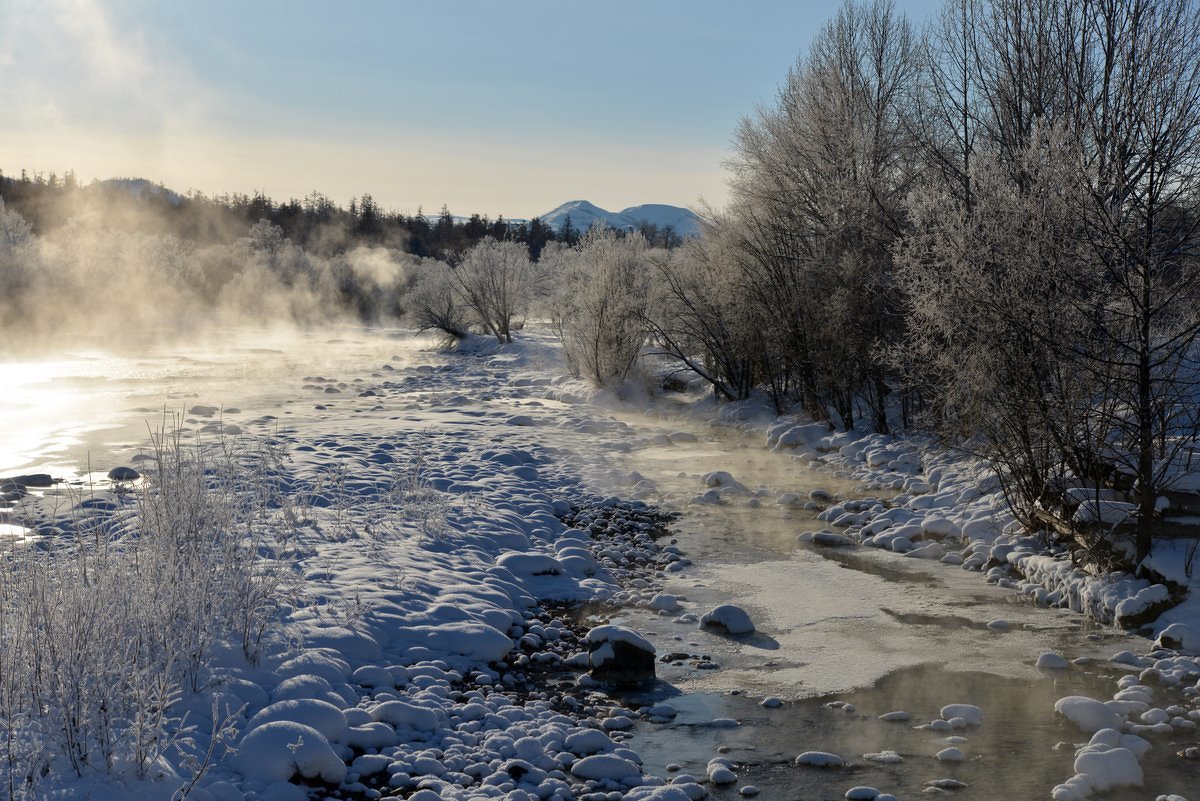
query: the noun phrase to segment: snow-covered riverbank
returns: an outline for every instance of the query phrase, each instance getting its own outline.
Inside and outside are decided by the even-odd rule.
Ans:
[[[536,337],[515,347],[472,349],[326,367],[323,374],[280,378],[279,401],[211,417],[195,411],[229,405],[225,397],[190,398],[189,432],[236,425],[238,434],[267,440],[289,457],[275,481],[286,490],[296,546],[291,556],[299,590],[280,636],[257,665],[220,650],[204,692],[186,702],[196,729],[188,753],[203,755],[215,700],[237,730],[238,754],[219,752],[188,798],[406,797],[543,799],[694,798],[721,785],[675,779],[674,789],[656,789],[672,775],[646,776],[626,743],[631,731],[671,720],[670,702],[637,712],[578,676],[588,664],[577,621],[553,601],[585,602],[618,616],[633,608],[695,631],[695,617],[707,610],[662,594],[664,585],[687,573],[688,554],[662,540],[651,508],[623,499],[655,494],[655,484],[621,466],[615,455],[685,446],[697,438],[690,426],[643,428],[609,414],[586,387],[563,376],[554,346]],[[1006,515],[979,467],[872,437],[835,437],[794,423],[763,433],[763,442],[787,449],[799,471],[824,462],[877,500],[810,499],[781,491],[739,487],[736,469],[717,477],[724,464],[679,463],[677,470],[696,483],[696,508],[719,503],[742,506],[764,517],[803,520],[824,507],[838,530],[895,550],[944,558],[965,549],[966,557],[992,556],[1007,547],[1004,565],[1036,556],[1005,532]],[[1183,692],[1200,666],[1185,657],[1130,657],[1113,670],[1153,670],[1142,679],[1172,686],[1148,693],[1152,703],[1167,691],[1179,700],[1165,722],[1144,724],[1138,717],[1172,705],[1121,705],[1121,727],[1160,726],[1145,736],[1186,737],[1196,694]],[[192,772],[181,754],[168,752],[157,765],[160,781],[141,784],[88,770],[82,779],[54,770],[36,790],[45,796],[74,797],[86,788],[97,798],[167,798]],[[682,669],[703,673],[701,654],[688,653]],[[93,493],[122,509],[123,496]],[[686,766],[706,781],[706,765]],[[54,506],[52,489],[41,508]],[[852,787],[853,769],[840,780]]]

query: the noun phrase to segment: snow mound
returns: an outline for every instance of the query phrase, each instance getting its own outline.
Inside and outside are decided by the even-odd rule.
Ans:
[[[1065,670],[1069,668],[1069,663],[1065,658],[1058,654],[1048,652],[1039,655],[1036,665],[1038,668],[1050,670]]]
[[[1158,636],[1155,642],[1155,647],[1194,655],[1200,653],[1200,629],[1184,623],[1173,623],[1165,628]]]
[[[747,612],[741,608],[730,604],[724,604],[716,607],[703,615],[699,621],[700,628],[711,627],[720,629],[731,635],[747,634],[756,631],[755,626]]]
[[[297,775],[306,779],[319,779],[327,784],[338,785],[346,778],[347,766],[336,754],[325,737],[313,727],[290,721],[273,721],[262,725],[249,732],[241,741],[233,766],[248,779],[269,783],[288,781]]]
[[[1095,794],[1119,787],[1140,787],[1143,783],[1143,772],[1134,752],[1122,747],[1112,747],[1102,743],[1090,743],[1079,751],[1074,764],[1076,775],[1054,788],[1052,795],[1053,801],[1083,801]]]
[[[337,707],[327,702],[314,699],[295,699],[276,702],[266,707],[253,716],[244,729],[248,732],[268,723],[283,721],[298,723],[313,728],[329,740],[340,740],[345,733],[348,725],[345,714]]]
[[[982,724],[984,714],[982,709],[978,706],[967,704],[951,704],[943,707],[940,711],[942,718],[948,721],[957,718],[963,719],[968,726],[978,726]]]
[[[1083,732],[1092,733],[1105,729],[1120,729],[1124,722],[1123,718],[1105,703],[1085,696],[1070,696],[1059,699],[1055,704],[1055,712],[1070,721]]]
[[[800,765],[823,768],[842,767],[846,765],[845,760],[839,756],[828,752],[816,751],[809,751],[803,753],[796,757],[795,764]]]
[[[571,773],[578,778],[588,780],[609,780],[619,782],[629,778],[640,776],[641,772],[640,767],[629,760],[610,754],[599,754],[583,758],[571,766]]]

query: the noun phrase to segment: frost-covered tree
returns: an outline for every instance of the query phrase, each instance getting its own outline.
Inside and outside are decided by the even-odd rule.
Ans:
[[[452,283],[462,303],[472,311],[479,325],[501,343],[513,342],[512,332],[523,324],[535,287],[535,275],[527,249],[518,243],[510,241],[498,241],[489,237],[482,240],[468,251],[461,262],[451,272]]]
[[[998,0],[985,8],[973,60],[978,90],[969,117],[978,123],[979,151],[957,177],[924,187],[910,200],[913,228],[899,251],[913,307],[914,364],[926,367],[930,398],[946,419],[972,420],[1015,486],[1026,510],[1053,494],[1053,480],[1061,473],[1098,487],[1107,483],[1130,488],[1138,501],[1136,556],[1139,561],[1151,549],[1158,498],[1200,435],[1195,401],[1198,385],[1197,249],[1200,237],[1200,9],[1194,1],[1096,3],[1065,0]]]
[[[443,262],[428,260],[416,272],[414,282],[404,301],[410,321],[421,331],[441,331],[453,340],[463,339],[469,335],[469,311],[459,299],[450,267]]]
[[[569,367],[575,374],[584,376],[601,386],[616,386],[626,379],[634,365],[646,338],[646,314],[652,254],[645,239],[639,233],[623,236],[602,226],[595,226],[586,233],[575,248],[560,250],[548,246],[541,261],[554,271],[557,289],[551,298],[553,322],[558,332]]]
[[[866,400],[875,426],[887,430],[885,399],[891,388],[876,349],[897,332],[896,298],[890,283],[890,245],[903,228],[901,204],[916,171],[916,151],[907,122],[910,86],[917,76],[917,47],[910,24],[886,1],[846,3],[816,37],[808,54],[791,70],[774,106],[743,122],[737,134],[731,213],[738,218],[748,286],[764,308],[773,310],[787,373],[783,381],[812,413],[849,427],[857,423],[856,402]]]
[[[37,255],[36,242],[30,225],[19,213],[6,207],[2,198],[0,198],[0,310],[6,318],[11,319],[20,316],[23,296],[35,272],[34,261]]]
[[[762,378],[771,376],[770,358],[779,351],[770,333],[779,326],[767,316],[746,283],[747,268],[738,267],[744,256],[738,247],[741,241],[735,220],[711,213],[706,220],[704,238],[690,240],[678,249],[659,251],[652,263],[653,291],[646,317],[655,349],[679,362],[709,383],[718,397],[728,400],[746,400]]]

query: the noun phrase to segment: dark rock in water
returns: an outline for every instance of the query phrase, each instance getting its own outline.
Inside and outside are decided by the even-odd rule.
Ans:
[[[37,474],[29,474],[21,475],[0,479],[0,488],[6,491],[12,488],[18,488],[22,489],[31,488],[47,488],[53,485],[53,478],[48,474],[41,473]]]
[[[652,644],[632,630],[618,626],[600,626],[590,630],[587,636],[591,668],[590,673],[593,678],[617,686],[637,686],[655,680],[655,650]]]
[[[115,482],[130,482],[135,481],[141,478],[141,474],[136,470],[127,466],[118,466],[110,470],[107,474],[108,479]]]

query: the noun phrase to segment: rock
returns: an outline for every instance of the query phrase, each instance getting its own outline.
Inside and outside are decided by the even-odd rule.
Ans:
[[[119,466],[111,469],[107,474],[107,478],[114,482],[130,482],[135,481],[141,478],[141,474],[132,467],[124,466]]]
[[[809,542],[814,545],[826,547],[857,547],[859,543],[850,537],[830,531],[823,530],[815,532],[805,532],[798,536],[798,540],[802,542]]]
[[[1120,730],[1124,722],[1123,717],[1103,702],[1085,696],[1068,696],[1058,700],[1055,705],[1055,712],[1071,721],[1083,732],[1092,733],[1108,728]]]
[[[936,758],[940,761],[947,762],[961,762],[965,760],[965,755],[961,749],[954,747],[949,747],[940,751],[936,754]]]
[[[590,630],[586,638],[589,650],[590,675],[595,679],[619,686],[636,686],[655,679],[655,647],[643,637],[630,629],[618,626],[599,626]]]
[[[796,765],[824,768],[838,768],[843,767],[847,764],[843,758],[833,753],[817,751],[809,751],[803,753],[796,757],[795,762]]]
[[[710,627],[721,630],[728,634],[733,635],[747,634],[755,631],[755,627],[748,614],[742,608],[729,604],[725,604],[716,607],[703,615],[699,621],[699,628]]]
[[[586,757],[574,763],[571,767],[571,774],[578,778],[589,780],[610,780],[618,782],[641,775],[641,770],[636,764],[624,758],[609,754],[601,754]]]
[[[981,725],[983,720],[984,715],[983,710],[979,707],[974,705],[958,703],[959,704],[950,704],[941,708],[940,713],[943,719],[950,720],[953,718],[962,718],[966,725],[975,726]]]
[[[1175,623],[1166,627],[1158,636],[1154,644],[1155,648],[1171,650],[1189,654],[1200,654],[1200,629],[1187,624]]]
[[[1063,656],[1053,653],[1048,652],[1042,654],[1038,657],[1036,666],[1041,669],[1054,670],[1065,670],[1069,668],[1069,663]]]

